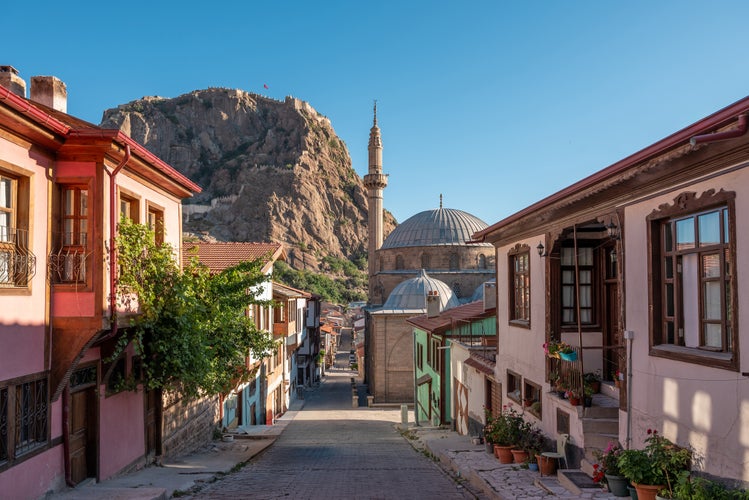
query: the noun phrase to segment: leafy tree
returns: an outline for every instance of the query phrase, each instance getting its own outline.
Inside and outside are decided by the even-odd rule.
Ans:
[[[258,358],[267,354],[274,343],[269,332],[259,330],[244,312],[249,304],[268,304],[255,298],[262,290],[262,283],[268,278],[261,272],[262,261],[245,262],[213,275],[195,259],[182,271],[176,261],[174,248],[167,244],[156,245],[153,232],[145,226],[122,219],[116,243],[119,268],[118,292],[138,308],[139,314],[132,317],[126,334],[119,339],[111,359],[116,359],[131,341],[142,358],[144,382],[148,388],[163,388],[177,392],[186,397],[227,392],[252,375],[246,367],[246,357],[251,350]]]

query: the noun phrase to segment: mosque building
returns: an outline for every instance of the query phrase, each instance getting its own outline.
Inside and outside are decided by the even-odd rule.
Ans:
[[[413,365],[414,355],[412,329],[405,321],[409,317],[427,313],[427,296],[433,303],[436,313],[472,300],[475,291],[482,288],[483,283],[495,278],[495,254],[491,244],[471,242],[472,235],[488,227],[486,223],[471,214],[457,209],[443,208],[441,196],[439,208],[418,213],[397,226],[387,237],[383,238],[383,191],[387,184],[387,177],[382,171],[382,142],[375,105],[373,126],[370,131],[368,174],[363,178],[369,201],[368,255],[369,259],[369,295],[366,313],[365,350],[365,380],[375,403],[402,403],[414,401]]]

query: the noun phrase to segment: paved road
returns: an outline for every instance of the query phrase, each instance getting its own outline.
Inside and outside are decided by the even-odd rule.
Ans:
[[[351,408],[351,371],[347,369],[333,369],[328,375],[325,381],[316,391],[307,393],[305,405],[273,446],[239,470],[204,488],[193,498],[329,499],[465,499],[474,497],[458,486],[430,459],[416,451],[397,431],[393,425],[400,420],[400,410]]]

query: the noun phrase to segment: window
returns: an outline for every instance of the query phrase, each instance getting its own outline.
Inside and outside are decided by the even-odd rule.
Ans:
[[[28,248],[28,209],[29,183],[26,177],[7,175],[0,171],[0,288],[21,287],[27,286],[29,279],[35,273],[35,257]]]
[[[478,259],[478,268],[481,269],[486,269],[487,267],[486,260],[486,256],[483,254],[479,254]]]
[[[650,216],[650,236],[653,249],[651,263],[653,274],[651,289],[654,305],[654,316],[651,326],[653,330],[653,345],[658,347],[653,354],[679,358],[728,368],[739,369],[734,354],[738,336],[734,314],[736,297],[735,280],[735,247],[731,245],[733,233],[733,194],[722,191],[714,195],[708,193],[698,200],[691,193],[680,195],[681,201]],[[721,205],[704,208],[699,206],[702,201],[706,203],[722,201]]]
[[[441,341],[435,338],[431,338],[429,342],[429,349],[428,364],[435,372],[439,373],[441,369],[441,352],[440,354]]]
[[[527,380],[524,380],[524,405],[528,411],[530,413],[540,419],[541,417],[541,406],[542,398],[541,387],[537,384]]]
[[[11,465],[33,450],[46,447],[48,443],[48,416],[49,410],[47,384],[47,378],[25,379],[0,387],[0,468],[7,464]]]
[[[449,257],[449,269],[452,270],[457,270],[459,269],[460,261],[459,257],[457,253],[452,253]]]
[[[509,257],[509,278],[510,304],[509,317],[510,321],[519,323],[524,326],[529,326],[530,320],[530,277],[529,258],[530,254],[528,245],[523,245],[510,252]]]
[[[423,371],[424,353],[424,348],[423,344],[419,343],[417,345],[417,366],[419,370],[419,371]]]
[[[148,206],[147,220],[147,224],[150,230],[152,230],[155,234],[155,243],[160,246],[164,241],[164,214],[163,210],[151,205]]]
[[[396,256],[395,269],[397,270],[401,270],[405,268],[404,264],[404,260],[402,255],[398,255]]]
[[[139,203],[137,199],[133,197],[126,194],[120,193],[120,217],[127,219],[135,223],[139,223]]]
[[[560,249],[561,265],[561,321],[563,326],[577,325],[577,294],[576,285],[579,281],[579,301],[580,321],[581,325],[592,325],[596,323],[593,290],[594,280],[594,249],[590,247],[577,247],[577,276],[576,276],[575,253],[574,247],[564,246]]]
[[[430,255],[424,252],[421,256],[421,268],[426,270],[430,268]]]
[[[521,392],[522,386],[521,388],[522,377],[518,374],[507,369],[507,381],[506,385],[507,389],[507,397],[512,400],[519,404],[521,404],[522,397]]]
[[[86,281],[86,265],[88,237],[88,190],[86,186],[62,185],[62,244],[57,254],[50,256],[50,264],[53,278],[56,283],[81,283]]]

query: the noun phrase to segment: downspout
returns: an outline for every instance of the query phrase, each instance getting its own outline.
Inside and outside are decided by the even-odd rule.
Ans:
[[[75,487],[75,484],[72,479],[70,457],[69,451],[70,447],[70,435],[68,426],[69,416],[69,384],[66,384],[62,393],[62,412],[63,428],[64,464],[64,472],[66,485],[70,487]]]
[[[110,304],[110,321],[112,326],[111,331],[108,337],[113,337],[117,334],[118,326],[116,315],[116,281],[117,263],[115,247],[116,229],[117,220],[116,217],[116,190],[115,177],[131,158],[130,146],[125,144],[125,154],[122,160],[114,169],[111,173],[107,172],[110,178],[109,201],[110,201],[109,214],[110,246],[109,250],[110,266],[109,282]]]
[[[629,331],[624,331],[627,344],[627,386],[626,390],[627,396],[627,410],[626,433],[626,438],[625,449],[630,449],[631,444],[632,410],[632,380],[633,376],[632,369],[632,354],[633,332]]]
[[[418,407],[419,407],[418,400],[418,394],[416,370],[417,368],[417,352],[416,333],[415,329],[412,329],[413,347],[413,355],[414,377],[414,416],[415,426],[419,428]]]
[[[746,133],[747,129],[747,114],[743,114],[738,116],[737,124],[736,128],[724,131],[693,136],[689,141],[692,146],[736,138],[740,137]]]

